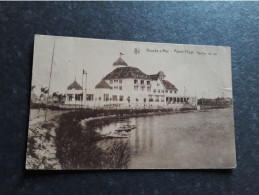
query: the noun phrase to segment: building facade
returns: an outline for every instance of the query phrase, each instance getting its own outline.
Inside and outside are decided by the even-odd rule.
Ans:
[[[179,109],[183,107],[192,107],[197,105],[196,97],[178,96],[178,89],[172,83],[165,79],[166,75],[161,70],[157,74],[147,75],[138,68],[129,66],[120,56],[113,64],[114,70],[108,74],[96,85],[94,90],[88,90],[84,93],[81,86],[75,81],[67,88],[67,93],[66,104],[73,103],[77,105],[83,105],[83,107],[95,108],[118,109],[155,109],[166,108]]]
[[[67,88],[65,95],[65,103],[66,107],[70,107],[75,108],[82,107],[83,105],[83,89],[81,85],[75,79]]]

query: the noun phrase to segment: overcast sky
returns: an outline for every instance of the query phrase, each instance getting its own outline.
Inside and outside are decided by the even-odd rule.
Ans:
[[[226,47],[204,46],[184,45],[153,43],[105,40],[78,38],[36,35],[35,39],[33,66],[32,85],[36,85],[35,92],[38,95],[41,86],[48,87],[54,43],[55,44],[50,92],[56,91],[64,93],[68,85],[76,79],[78,83],[82,84],[82,70],[84,69],[88,71],[87,84],[88,89],[94,89],[95,85],[106,75],[114,69],[113,62],[117,60],[120,52],[125,53],[122,57],[128,65],[138,68],[147,74],[155,74],[162,70],[166,74],[166,79],[175,85],[178,89],[181,95],[186,87],[186,94],[199,97],[203,96],[213,98],[222,96],[223,92],[225,96],[232,97],[231,63],[230,48]],[[134,52],[136,47],[139,53]]]

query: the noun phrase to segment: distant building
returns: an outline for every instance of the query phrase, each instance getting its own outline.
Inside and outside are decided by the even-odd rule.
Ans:
[[[67,88],[66,93],[66,97],[65,104],[68,105],[73,106],[77,106],[82,105],[83,95],[83,89],[81,85],[76,81],[76,78],[73,83],[70,84]]]
[[[103,108],[134,109],[141,109],[145,108],[149,109],[166,108],[180,108],[186,105],[196,105],[196,98],[192,97],[178,96],[178,89],[169,81],[164,79],[166,76],[164,72],[160,71],[156,74],[148,75],[143,72],[138,68],[129,66],[120,56],[113,64],[114,70],[105,76],[95,87],[91,94],[89,90],[87,90],[87,94],[84,94],[85,100],[83,105],[87,107]],[[67,93],[66,104],[70,102],[76,104],[82,104],[82,88],[75,80],[68,88]]]

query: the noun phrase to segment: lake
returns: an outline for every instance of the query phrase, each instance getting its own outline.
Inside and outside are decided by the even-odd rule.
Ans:
[[[106,125],[97,129],[97,132],[104,134],[108,134],[121,126],[126,124],[131,125],[136,125],[136,128],[129,132],[129,138],[117,138],[104,140],[99,143],[103,148],[113,144],[115,142],[126,142],[131,150],[130,160],[128,168],[135,168],[140,169],[151,168],[175,168],[179,169],[190,168],[206,168],[231,167],[235,166],[235,144],[233,126],[233,108],[228,108],[202,112],[174,113],[163,115],[157,115],[124,119],[126,120]]]

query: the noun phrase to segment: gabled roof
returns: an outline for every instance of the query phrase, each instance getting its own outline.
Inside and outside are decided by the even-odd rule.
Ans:
[[[76,80],[66,88],[69,90],[73,89],[78,90],[82,90],[83,89],[81,85],[76,81]]]
[[[149,76],[144,73],[140,70],[138,68],[134,67],[126,66],[128,67],[123,67],[117,68],[103,78],[105,80],[115,79],[124,78],[138,78],[149,79]]]
[[[104,80],[102,80],[95,86],[96,90],[98,88],[104,88],[111,89],[110,85]]]
[[[128,66],[128,65],[120,56],[113,64],[113,66],[124,65],[124,66]]]
[[[159,71],[157,74],[149,75],[147,76],[149,76],[151,80],[158,80],[159,76],[165,77],[165,75],[163,71]]]
[[[166,89],[173,90],[174,90],[178,91],[178,89],[172,84],[168,81],[166,80],[162,80],[163,83]]]
[[[163,71],[159,71],[158,74],[160,76],[166,77],[164,76],[166,76]]]
[[[158,80],[159,76],[158,74],[153,74],[155,75],[148,75],[151,80]]]

